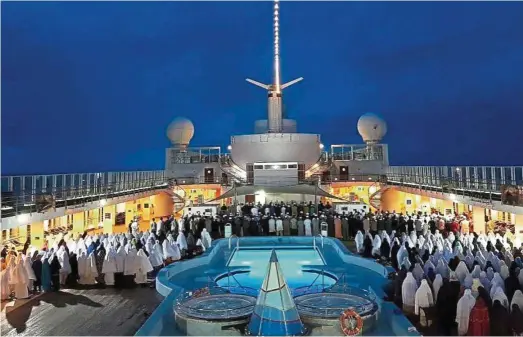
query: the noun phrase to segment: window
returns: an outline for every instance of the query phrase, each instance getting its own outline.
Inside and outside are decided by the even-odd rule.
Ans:
[[[9,229],[9,237],[12,238],[13,238],[13,229],[11,229],[13,228]]]
[[[262,170],[263,169],[263,165],[254,165],[254,169],[258,170]]]
[[[288,167],[290,169],[297,169],[298,165],[296,164],[289,164]]]
[[[144,203],[144,207],[145,209],[149,208],[149,204],[148,203]]]
[[[29,238],[31,237],[31,225],[27,225],[26,228],[26,237]]]
[[[407,199],[406,201],[406,205],[411,205],[412,204],[412,200],[411,199]]]
[[[2,230],[2,241],[5,241],[7,238],[7,230]]]
[[[109,219],[111,219],[111,213],[105,213],[105,217],[104,215],[105,219],[111,220]]]

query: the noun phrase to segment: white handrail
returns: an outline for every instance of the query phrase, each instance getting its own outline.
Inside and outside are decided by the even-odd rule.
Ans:
[[[313,241],[314,248],[316,248],[316,237],[319,236],[320,236],[321,240],[321,246],[323,250],[324,246],[324,236],[322,234],[318,234],[314,236]]]
[[[233,237],[236,237],[237,239],[237,248],[239,248],[239,239],[237,235],[233,234],[229,237],[228,244],[228,248],[231,249],[231,241]]]

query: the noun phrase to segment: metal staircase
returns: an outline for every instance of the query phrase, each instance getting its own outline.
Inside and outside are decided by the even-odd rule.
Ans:
[[[315,175],[320,175],[324,172],[330,169],[333,163],[333,161],[329,157],[327,152],[323,152],[317,162],[309,168],[309,169],[305,171],[305,178],[309,178]]]
[[[186,197],[186,191],[182,187],[177,184],[176,183],[174,179],[170,181],[169,182],[167,193],[172,197],[174,204],[174,209],[173,213],[176,214],[182,211],[188,205],[190,201]]]
[[[238,183],[245,183],[247,179],[247,172],[240,167],[235,163],[234,162],[230,156],[225,156],[221,158],[220,163],[220,167],[223,172],[227,174],[227,175],[231,180],[229,181],[235,181]]]
[[[369,204],[377,211],[381,211],[381,199],[382,193],[389,189],[390,187],[386,185],[376,182],[378,183],[375,183],[369,187]],[[375,192],[371,194],[370,191],[372,187],[375,187]]]

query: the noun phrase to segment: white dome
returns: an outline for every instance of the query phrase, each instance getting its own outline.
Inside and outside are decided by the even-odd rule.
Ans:
[[[194,134],[194,127],[193,123],[189,120],[185,118],[175,118],[170,124],[167,129],[167,136],[170,140],[173,145],[181,145],[185,146],[188,145]]]
[[[372,113],[366,113],[360,117],[357,124],[357,128],[359,133],[363,139],[364,142],[380,142],[385,135],[387,131],[387,126],[385,121],[376,115]]]

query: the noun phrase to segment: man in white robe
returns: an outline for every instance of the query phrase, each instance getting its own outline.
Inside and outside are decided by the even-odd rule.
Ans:
[[[417,282],[411,272],[408,272],[406,277],[402,285],[402,295],[403,311],[406,313],[414,313],[415,305],[415,296],[418,286]]]
[[[304,228],[305,236],[312,236],[312,221],[307,214],[305,221],[304,219]]]
[[[415,297],[415,304],[414,306],[415,314],[420,317],[420,324],[423,326],[428,326],[427,318],[425,315],[425,311],[423,310],[420,311],[420,308],[427,309],[434,306],[434,300],[432,292],[428,283],[426,279],[422,279],[420,287],[416,290]]]

